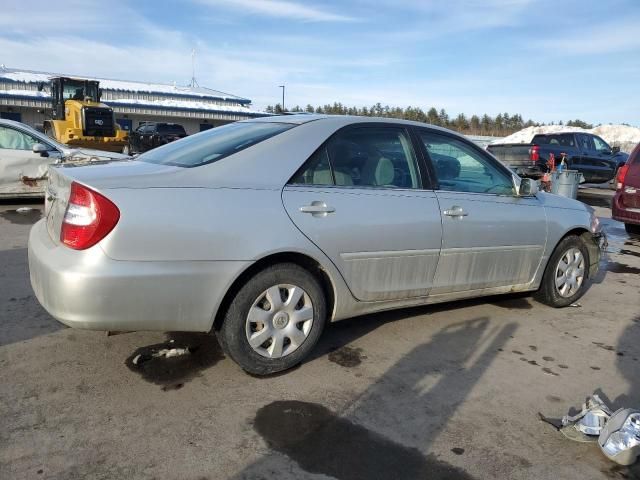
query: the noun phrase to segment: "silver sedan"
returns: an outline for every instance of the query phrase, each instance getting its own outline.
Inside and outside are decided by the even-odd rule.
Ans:
[[[413,122],[354,117],[301,115],[243,121],[203,132],[141,155],[136,160],[84,167],[52,167],[47,187],[46,218],[33,226],[28,244],[31,283],[39,301],[56,319],[72,327],[120,331],[143,330],[215,332],[225,352],[249,373],[266,374],[290,368],[303,360],[318,341],[326,322],[383,310],[511,292],[530,291],[543,302],[555,307],[567,306],[581,297],[598,267],[602,234],[592,209],[578,201],[540,192],[533,181],[516,177],[494,157],[461,136],[444,129]]]

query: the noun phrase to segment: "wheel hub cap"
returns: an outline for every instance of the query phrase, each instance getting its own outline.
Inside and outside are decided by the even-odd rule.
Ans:
[[[285,312],[279,312],[274,315],[273,322],[274,327],[281,329],[285,328],[289,322],[289,317],[287,313]]]
[[[314,311],[310,296],[300,287],[290,284],[279,284],[271,287],[260,294],[249,310],[245,323],[246,339],[253,351],[264,357],[271,358],[280,358],[290,354],[297,350],[307,338],[312,328],[314,317]]]
[[[585,258],[581,251],[577,248],[571,248],[565,252],[558,262],[555,273],[555,286],[558,293],[564,298],[568,298],[576,294],[583,284],[585,272]]]

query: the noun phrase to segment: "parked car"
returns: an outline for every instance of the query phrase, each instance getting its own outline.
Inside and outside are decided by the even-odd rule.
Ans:
[[[530,178],[539,179],[547,169],[546,166],[553,152],[557,166],[560,162],[563,154],[566,154],[567,168],[580,171],[588,183],[604,183],[613,179],[618,169],[626,162],[628,155],[622,152],[616,147],[612,148],[603,140],[599,136],[588,133],[567,133],[538,134],[534,136],[530,144],[491,144],[486,149],[502,162],[513,169],[521,176]]]
[[[640,235],[640,143],[633,151],[625,165],[619,170],[616,181],[616,192],[612,204],[612,217],[616,220],[623,222],[628,233],[634,235]]]
[[[42,197],[44,193],[48,166],[53,163],[70,162],[74,163],[100,160],[119,159],[129,158],[123,154],[80,148],[72,148],[59,143],[25,124],[10,120],[0,119],[0,198],[15,197]]]
[[[175,123],[142,122],[138,128],[129,135],[129,145],[124,153],[131,154],[142,153],[155,148],[185,137],[187,136],[186,132],[183,126]]]
[[[34,225],[29,238],[30,279],[38,300],[56,319],[72,327],[108,330],[215,331],[225,352],[249,373],[266,374],[290,368],[303,360],[317,342],[326,322],[383,310],[511,292],[533,291],[540,300],[554,307],[568,306],[582,296],[589,280],[597,272],[603,235],[592,208],[573,199],[537,192],[536,181],[515,176],[495,158],[457,133],[415,122],[355,117],[302,115],[271,117],[239,122],[202,132],[143,154],[135,160],[85,168],[51,168],[45,218]]]

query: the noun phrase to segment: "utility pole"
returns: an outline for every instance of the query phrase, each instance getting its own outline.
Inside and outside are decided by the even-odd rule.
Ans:
[[[282,88],[282,112],[285,112],[285,85],[280,85],[279,88]]]

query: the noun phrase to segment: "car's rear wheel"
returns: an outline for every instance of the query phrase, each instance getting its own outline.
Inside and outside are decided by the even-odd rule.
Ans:
[[[309,353],[317,342],[324,327],[326,314],[325,295],[319,282],[312,274],[297,264],[276,264],[257,273],[238,291],[227,310],[223,323],[217,334],[222,347],[227,354],[247,372],[257,375],[265,375],[289,369],[300,363]]]
[[[638,236],[640,236],[640,225],[625,223],[625,229],[629,235]]]
[[[584,294],[587,285],[589,265],[589,258],[588,249],[580,237],[572,235],[566,237],[559,243],[547,264],[539,290],[535,294],[536,299],[550,306],[558,308],[567,306],[575,302]]]

